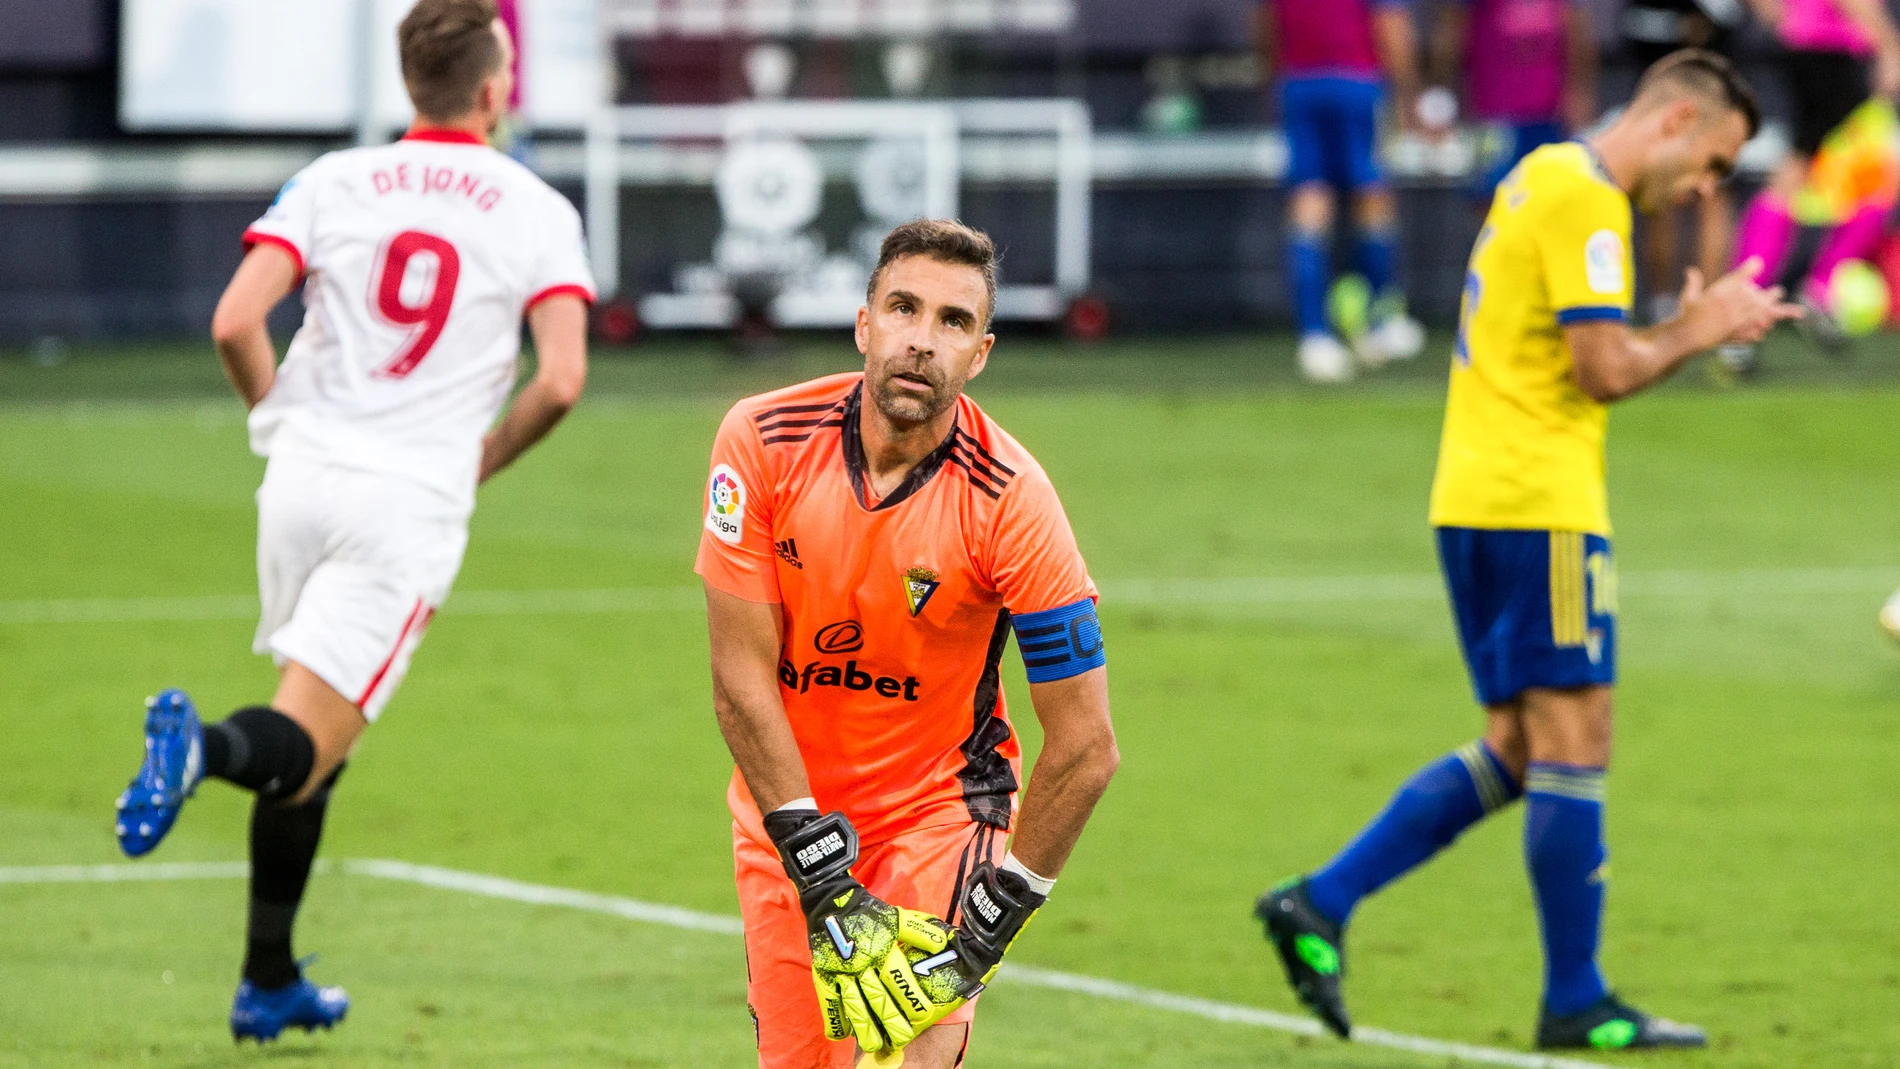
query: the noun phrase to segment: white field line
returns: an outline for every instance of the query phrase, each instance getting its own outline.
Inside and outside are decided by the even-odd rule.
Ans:
[[[1352,576],[1127,579],[1100,582],[1106,605],[1135,607],[1262,606],[1344,603],[1438,602],[1445,598],[1442,580],[1433,574],[1397,574]],[[1900,566],[1787,569],[1654,571],[1625,574],[1620,593],[1639,598],[1702,598],[1726,595],[1773,597],[1883,592],[1900,581]],[[249,594],[175,597],[0,600],[0,625],[34,625],[64,623],[176,623],[255,619],[257,600]],[[576,589],[463,591],[452,595],[443,612],[448,615],[481,616],[627,614],[699,610],[704,598],[698,586]]]
[[[500,877],[386,859],[361,859],[330,866],[319,862],[319,869],[418,885],[528,904],[568,908],[683,929],[730,935],[743,934],[740,918],[570,889],[528,883]],[[1321,1026],[1311,1019],[1248,1006],[1183,995],[1079,974],[1008,964],[999,977],[1013,983],[1064,991],[1216,1021],[1309,1036],[1322,1036]],[[248,875],[248,864],[241,862],[216,863],[118,864],[0,868],[0,885],[237,878]],[[1355,1042],[1466,1062],[1530,1069],[1609,1069],[1597,1063],[1450,1042],[1359,1026],[1354,1030]]]
[[[522,903],[563,907],[677,928],[740,936],[744,930],[739,918],[696,911],[689,909],[524,882],[500,877],[391,860],[370,859],[344,861],[342,870],[347,873],[415,884]]]
[[[249,873],[249,864],[245,862],[182,862],[178,863],[69,865],[15,867],[0,867],[0,884],[52,884],[110,882],[168,881],[245,878]]]

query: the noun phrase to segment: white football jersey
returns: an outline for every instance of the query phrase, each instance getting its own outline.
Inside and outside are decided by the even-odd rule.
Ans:
[[[305,315],[268,394],[249,416],[252,449],[262,457],[293,454],[341,466],[403,475],[472,506],[483,436],[497,416],[516,378],[522,318],[537,301],[560,294],[595,296],[578,214],[569,202],[522,165],[464,133],[418,130],[395,144],[330,152],[288,182],[270,209],[244,234],[247,245],[270,242],[294,254],[305,277]]]

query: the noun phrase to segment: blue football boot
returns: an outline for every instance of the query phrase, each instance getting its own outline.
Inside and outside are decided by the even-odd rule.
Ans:
[[[190,700],[181,690],[169,689],[147,701],[144,763],[116,804],[115,830],[122,850],[129,857],[140,857],[152,851],[170,830],[185,800],[191,796],[203,776],[203,748],[201,724]]]
[[[318,1028],[329,1029],[344,1019],[350,1007],[350,1000],[342,987],[316,985],[302,976],[301,966],[314,959],[306,959],[300,965],[298,979],[283,988],[268,990],[257,988],[248,980],[241,982],[234,997],[230,1019],[234,1043],[249,1037],[261,1043],[275,1040],[285,1028],[297,1027],[311,1033]]]

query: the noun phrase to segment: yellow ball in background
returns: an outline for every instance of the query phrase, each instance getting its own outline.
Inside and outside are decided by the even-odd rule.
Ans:
[[[1890,293],[1885,278],[1875,267],[1863,260],[1846,260],[1836,267],[1828,282],[1828,299],[1830,310],[1845,333],[1859,338],[1871,334],[1886,323],[1890,302]]]

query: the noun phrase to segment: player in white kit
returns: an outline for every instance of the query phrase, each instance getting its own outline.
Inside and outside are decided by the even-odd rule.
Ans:
[[[187,696],[171,689],[147,703],[145,760],[119,804],[115,830],[126,854],[140,857],[156,847],[203,776],[218,777],[257,794],[250,834],[252,868],[246,956],[230,1022],[234,1038],[274,1039],[285,1027],[331,1027],[349,1008],[343,991],[306,981],[291,951],[291,929],[315,853],[331,788],[362,731],[384,709],[461,564],[476,487],[544,436],[579,399],[586,373],[585,315],[594,293],[577,212],[562,196],[484,141],[509,106],[512,45],[491,0],[420,0],[399,30],[404,79],[419,118],[398,144],[330,153],[296,175],[244,237],[249,251],[219,303],[211,329],[228,377],[248,406],[252,449],[270,460],[259,492],[258,567],[262,612],[253,650],[272,655],[282,675],[271,704],[240,709],[218,724],[201,725]],[[302,279],[307,313],[280,367],[265,325],[267,314]],[[538,372],[497,425],[516,377],[524,316],[535,341]]]

